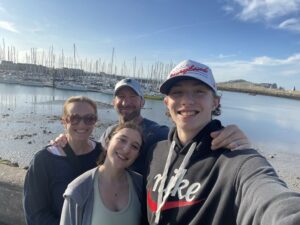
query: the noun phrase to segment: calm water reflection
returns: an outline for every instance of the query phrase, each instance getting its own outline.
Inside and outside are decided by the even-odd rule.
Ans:
[[[247,133],[255,143],[259,146],[267,147],[268,149],[294,151],[293,152],[300,152],[299,147],[300,141],[299,137],[300,133],[300,101],[266,96],[253,96],[245,94],[237,93],[224,92],[222,101],[223,103],[223,113],[221,118],[227,123],[235,123],[240,125]]]

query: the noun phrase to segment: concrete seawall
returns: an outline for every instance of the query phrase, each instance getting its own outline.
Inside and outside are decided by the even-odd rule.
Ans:
[[[24,212],[23,213],[22,202],[23,186],[26,170],[22,169],[18,167],[14,167],[2,164],[0,164],[0,225],[25,225]]]

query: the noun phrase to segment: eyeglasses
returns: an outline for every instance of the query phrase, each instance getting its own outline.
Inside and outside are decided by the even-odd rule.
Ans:
[[[81,116],[77,114],[71,114],[66,117],[66,122],[71,124],[72,125],[77,125],[81,122],[79,121],[83,121],[85,125],[93,125],[95,124],[97,120],[97,116],[93,114],[87,114],[83,116]]]

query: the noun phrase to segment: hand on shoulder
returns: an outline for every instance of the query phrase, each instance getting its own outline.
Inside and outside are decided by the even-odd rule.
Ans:
[[[211,137],[213,138],[211,146],[212,150],[215,150],[221,148],[227,148],[232,150],[247,149],[252,148],[252,145],[249,139],[239,127],[235,125],[229,125],[227,126],[221,130],[212,132]]]

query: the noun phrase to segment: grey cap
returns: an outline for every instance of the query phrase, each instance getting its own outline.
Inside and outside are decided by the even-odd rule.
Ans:
[[[116,84],[114,90],[114,96],[115,96],[118,90],[123,87],[127,87],[126,86],[131,88],[135,93],[136,91],[136,94],[143,98],[144,96],[142,89],[142,88],[139,82],[134,79],[130,78],[126,78],[121,80],[117,83]]]

